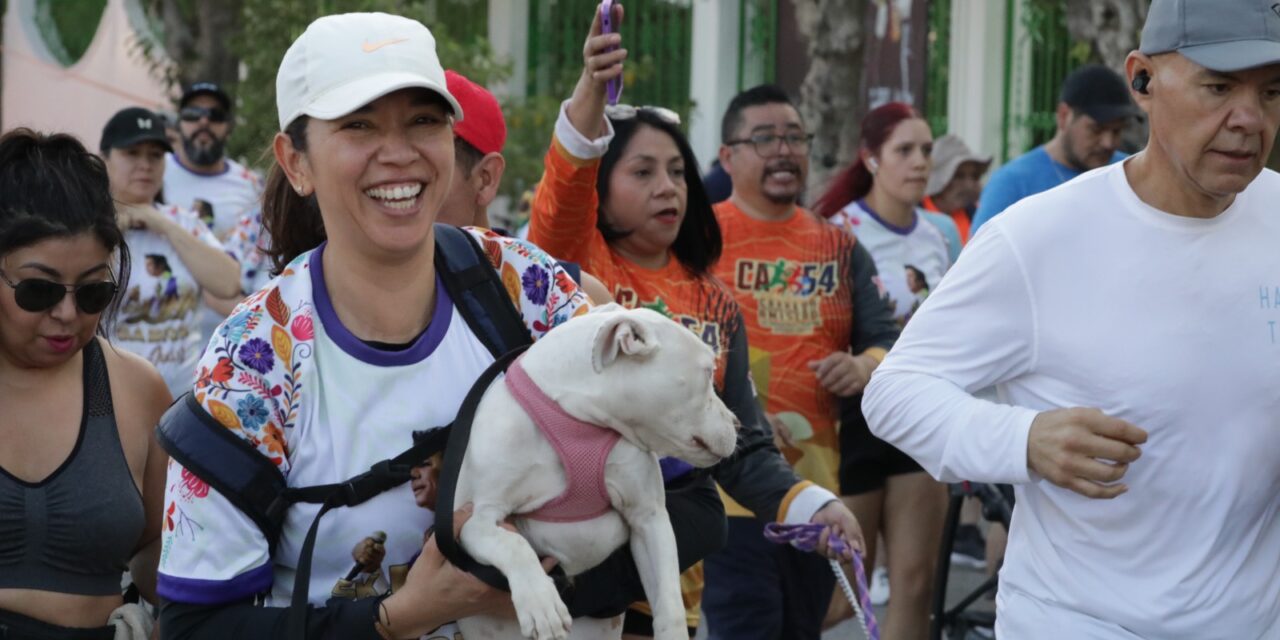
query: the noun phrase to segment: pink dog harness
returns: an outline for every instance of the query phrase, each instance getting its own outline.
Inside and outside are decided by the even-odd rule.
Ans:
[[[553,522],[580,522],[603,515],[612,508],[604,480],[605,467],[608,456],[621,437],[618,432],[581,421],[569,415],[542,392],[523,369],[517,359],[506,372],[505,381],[508,389],[556,450],[566,474],[567,486],[563,493],[534,511],[522,516],[535,520]]]

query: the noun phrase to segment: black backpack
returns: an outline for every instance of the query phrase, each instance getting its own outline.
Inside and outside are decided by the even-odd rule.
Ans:
[[[322,505],[306,537],[295,574],[289,637],[304,638],[312,553],[320,519],[331,508],[355,506],[410,480],[410,469],[441,450],[447,451],[441,475],[436,528],[437,545],[450,561],[495,586],[506,588],[505,579],[494,568],[478,564],[463,551],[452,535],[453,488],[469,434],[470,420],[483,392],[514,358],[532,343],[532,337],[482,248],[463,230],[444,224],[435,224],[435,266],[447,292],[472,331],[497,360],[474,385],[454,424],[429,431],[402,454],[376,463],[367,471],[340,483],[290,488],[276,466],[246,441],[235,436],[202,408],[190,392],[177,400],[163,416],[156,432],[160,444],[173,459],[215,489],[257,525],[268,543],[270,556],[274,556],[286,513],[292,504],[302,502]],[[446,449],[450,441],[461,445]]]

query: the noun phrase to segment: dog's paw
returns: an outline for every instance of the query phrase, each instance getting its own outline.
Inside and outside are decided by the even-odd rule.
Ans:
[[[567,608],[560,598],[553,581],[545,575],[540,575],[537,579],[525,585],[525,588],[512,587],[512,599],[523,636],[537,640],[566,640],[569,636],[572,620]]]
[[[664,623],[656,620],[653,622],[654,640],[689,640],[688,629],[684,620],[674,620]]]

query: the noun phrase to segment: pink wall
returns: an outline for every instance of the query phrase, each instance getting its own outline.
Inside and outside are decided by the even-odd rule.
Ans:
[[[171,109],[165,88],[159,80],[151,76],[147,65],[134,45],[136,35],[126,10],[126,3],[137,0],[109,0],[97,33],[85,55],[71,67],[65,68],[48,54],[26,12],[32,11],[32,0],[10,0],[4,17],[3,90],[0,129],[7,130],[20,126],[46,131],[69,132],[79,137],[86,146],[96,151],[102,127],[111,115],[124,107],[141,106],[153,109]]]

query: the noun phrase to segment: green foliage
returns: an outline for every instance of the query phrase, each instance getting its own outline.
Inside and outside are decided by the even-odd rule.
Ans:
[[[37,0],[35,10],[35,21],[50,52],[65,66],[70,66],[79,60],[88,49],[96,33],[107,4],[106,0]]]

